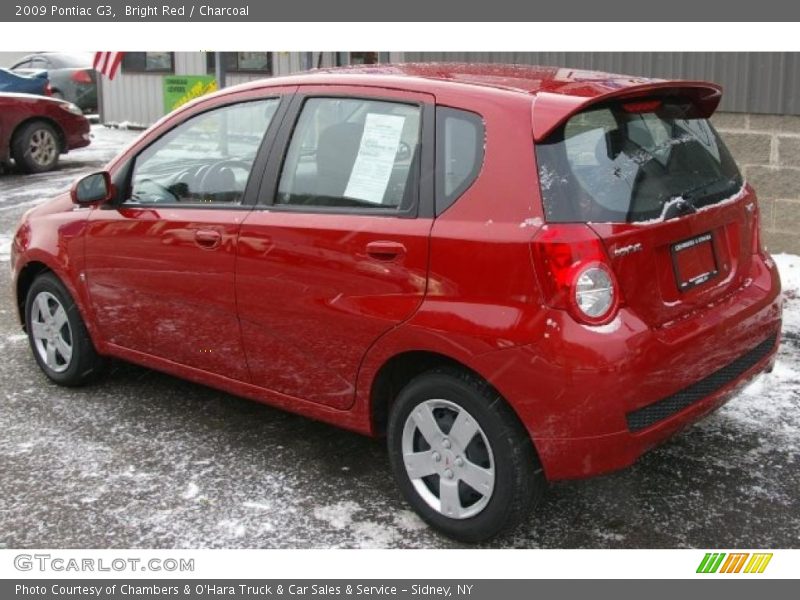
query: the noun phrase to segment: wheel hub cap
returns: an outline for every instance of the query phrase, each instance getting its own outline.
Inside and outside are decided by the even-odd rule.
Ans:
[[[29,148],[32,159],[38,164],[44,166],[48,165],[53,159],[57,152],[57,144],[55,139],[49,131],[45,130],[36,130],[30,138],[30,144]]]
[[[488,439],[476,420],[460,406],[447,400],[434,399],[420,403],[409,415],[404,425],[402,444],[403,459],[407,474],[417,492],[431,508],[451,519],[464,519],[477,515],[485,508],[492,496],[495,480],[495,465]]]
[[[73,350],[73,337],[66,311],[60,302],[52,293],[42,291],[34,299],[30,317],[31,334],[37,354],[50,370],[57,373],[65,372],[70,366]]]

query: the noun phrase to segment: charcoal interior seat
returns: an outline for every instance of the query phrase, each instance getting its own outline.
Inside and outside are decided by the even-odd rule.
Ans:
[[[205,171],[197,191],[198,196],[208,201],[223,202],[229,203],[238,201],[241,195],[236,188],[236,179],[235,174],[232,168],[227,166],[216,166],[216,165]]]
[[[359,150],[364,127],[363,123],[352,123],[346,122],[332,125],[322,131],[319,137],[316,157],[317,167],[315,193],[320,197],[328,197],[341,198],[347,186]]]

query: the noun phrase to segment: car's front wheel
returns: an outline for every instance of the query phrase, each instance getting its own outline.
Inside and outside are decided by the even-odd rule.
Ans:
[[[67,386],[76,386],[86,383],[102,371],[106,361],[96,351],[87,331],[76,304],[62,283],[51,273],[46,273],[36,278],[28,291],[25,308],[27,332],[34,357],[40,367],[49,378],[57,383]]]
[[[35,121],[25,125],[15,133],[12,143],[12,155],[18,167],[26,173],[37,173],[52,170],[58,162],[61,151],[59,135],[53,126],[43,121]]]
[[[412,380],[399,394],[391,410],[387,434],[390,459],[395,477],[404,496],[425,521],[452,538],[469,542],[482,541],[513,528],[526,517],[545,489],[546,482],[529,436],[509,407],[490,385],[468,372],[455,369],[442,369],[426,373]]]

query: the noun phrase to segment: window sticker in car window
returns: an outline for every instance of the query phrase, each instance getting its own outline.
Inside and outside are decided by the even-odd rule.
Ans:
[[[366,117],[364,129],[358,153],[350,175],[344,196],[376,204],[382,204],[394,166],[406,117],[402,116],[370,113]]]

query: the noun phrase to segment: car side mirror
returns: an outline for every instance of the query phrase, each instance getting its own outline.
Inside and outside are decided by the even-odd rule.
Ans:
[[[76,181],[71,190],[71,196],[73,203],[80,205],[100,204],[108,202],[112,200],[115,193],[110,175],[106,170],[88,175]]]

